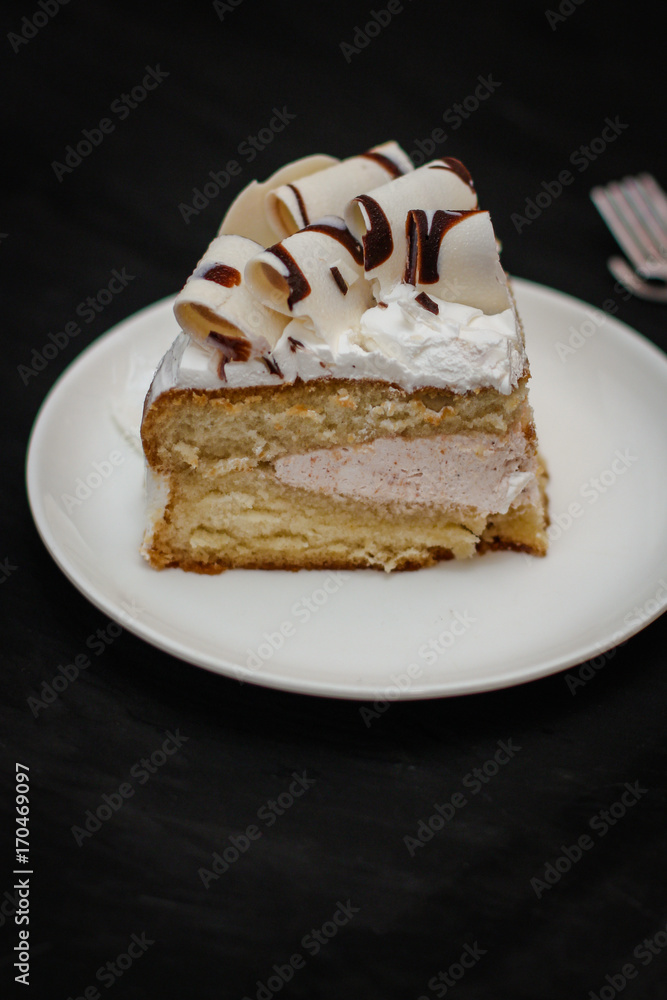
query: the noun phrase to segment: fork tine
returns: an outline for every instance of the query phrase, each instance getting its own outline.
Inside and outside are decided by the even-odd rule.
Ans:
[[[647,199],[655,211],[655,214],[662,220],[667,230],[667,195],[652,175],[646,173],[638,175],[637,179],[647,195]]]
[[[610,184],[607,189],[596,187],[591,192],[591,197],[611,232],[621,247],[630,259],[637,269],[644,265],[646,258],[646,254],[637,240],[632,230],[628,228],[625,218],[619,214],[616,199],[612,200],[608,193],[612,186]]]
[[[636,178],[636,182],[649,213],[650,225],[655,233],[656,227],[659,232],[657,238],[659,245],[659,263],[657,267],[662,271],[663,276],[667,277],[667,196],[652,176],[648,174],[643,174]]]
[[[628,200],[632,202],[644,225],[651,235],[655,243],[656,256],[664,258],[664,252],[667,247],[667,223],[663,223],[660,217],[655,210],[651,197],[637,178],[626,178],[623,184]]]
[[[638,245],[643,251],[643,259],[645,263],[647,258],[656,258],[656,247],[648,232],[642,224],[632,200],[628,196],[626,189],[623,185],[617,182],[612,182],[607,186],[610,196],[623,222]]]

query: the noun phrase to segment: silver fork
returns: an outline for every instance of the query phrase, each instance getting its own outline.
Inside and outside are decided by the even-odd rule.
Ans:
[[[616,240],[636,269],[635,272],[622,257],[610,257],[607,263],[613,276],[635,295],[651,301],[667,302],[667,287],[663,282],[667,281],[667,195],[651,175],[644,173],[634,177],[626,177],[622,182],[612,182],[605,186],[592,189],[590,196]]]

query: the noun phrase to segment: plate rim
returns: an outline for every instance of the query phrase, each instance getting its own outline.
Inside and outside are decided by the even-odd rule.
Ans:
[[[77,370],[114,337],[120,329],[172,303],[176,295],[168,295],[143,307],[117,323],[83,348],[61,373],[42,400],[30,431],[25,462],[26,491],[30,510],[37,531],[48,553],[72,585],[100,611],[142,640],[189,665],[199,667],[229,679],[286,692],[351,701],[377,701],[379,695],[387,695],[388,688],[372,691],[366,686],[356,690],[353,681],[340,682],[291,676],[285,666],[277,676],[260,670],[252,671],[226,658],[188,649],[185,643],[165,637],[152,627],[126,614],[92,582],[86,580],[61,549],[51,531],[36,482],[39,472],[37,455],[40,436],[46,433],[49,411]],[[583,643],[569,656],[553,656],[528,669],[511,670],[483,679],[449,678],[421,687],[415,683],[390,701],[413,701],[478,694],[514,687],[550,676],[586,662],[629,640],[660,617],[667,608],[667,595],[658,608],[640,621],[610,635],[602,642]],[[636,349],[663,367],[667,382],[667,354],[647,337],[615,316],[605,314]],[[511,284],[539,297],[556,299],[561,305],[574,305],[580,309],[596,309],[591,304],[570,294],[532,280],[510,275]]]

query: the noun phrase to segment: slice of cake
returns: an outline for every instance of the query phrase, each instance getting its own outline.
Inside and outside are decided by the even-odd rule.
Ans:
[[[489,213],[481,209],[467,168],[451,157],[415,169],[397,143],[388,143],[346,160],[315,156],[288,165],[263,184],[253,183],[240,194],[174,305],[181,331],[158,368],[145,404],[142,435],[147,464],[149,520],[142,552],[152,565],[212,573],[231,568],[416,568],[493,549],[512,549],[543,556],[547,550],[545,472],[538,455],[527,386],[529,371],[522,328],[498,254]]]

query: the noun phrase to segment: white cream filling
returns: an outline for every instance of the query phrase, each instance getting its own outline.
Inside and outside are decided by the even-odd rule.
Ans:
[[[392,438],[377,439],[365,445],[315,450],[278,459],[275,464],[276,477],[285,484],[330,495],[337,495],[381,503],[396,503],[445,508],[471,508],[483,514],[505,513],[525,490],[527,495],[537,487],[532,460],[527,458],[525,437],[518,431],[505,438],[484,434],[455,434],[416,439]]]

